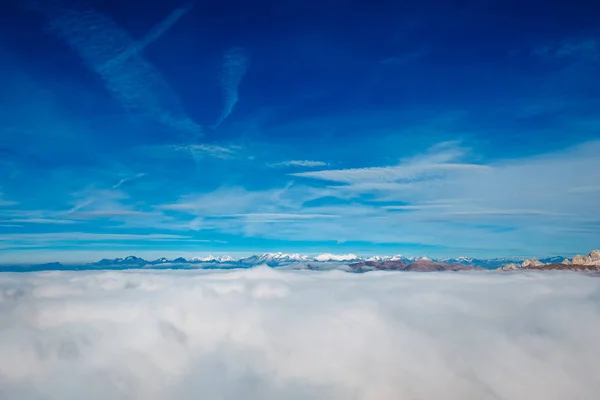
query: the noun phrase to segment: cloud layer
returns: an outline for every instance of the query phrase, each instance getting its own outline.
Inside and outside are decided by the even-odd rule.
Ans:
[[[373,273],[362,275],[341,273],[283,272],[261,267],[250,270],[224,272],[188,271],[103,272],[0,274],[0,397],[4,399],[142,399],[199,398],[228,399],[439,399],[595,399],[600,389],[598,360],[600,348],[595,336],[600,328],[600,280],[580,274],[529,274],[465,273],[453,274]]]

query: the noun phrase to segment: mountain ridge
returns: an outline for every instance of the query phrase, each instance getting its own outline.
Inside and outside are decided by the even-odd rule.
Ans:
[[[126,257],[106,258],[94,262],[80,263],[78,265],[97,266],[126,266],[157,266],[171,264],[188,264],[192,265],[203,264],[238,264],[242,265],[265,264],[274,266],[291,263],[315,262],[326,263],[376,262],[397,261],[413,262],[419,260],[461,265],[473,265],[482,266],[487,269],[495,268],[511,263],[521,263],[527,259],[523,257],[481,258],[467,257],[463,256],[452,258],[448,257],[434,258],[423,256],[405,256],[401,254],[391,255],[376,255],[362,256],[354,254],[339,254],[325,253],[317,255],[308,255],[297,253],[268,252],[242,257],[233,257],[228,255],[196,257],[189,258],[179,257],[172,259],[163,257],[153,260],[148,260],[132,255]],[[540,260],[544,263],[559,262],[565,257],[552,257]],[[76,263],[63,263],[67,265]],[[45,264],[54,264],[50,262]]]
[[[383,255],[361,256],[354,254],[335,254],[327,253],[316,255],[305,255],[296,253],[271,252],[236,258],[227,255],[186,258],[180,257],[169,259],[162,257],[155,260],[147,260],[133,255],[110,259],[105,258],[95,262],[76,264],[62,264],[58,262],[39,264],[23,264],[6,269],[6,264],[0,267],[0,271],[12,270],[17,271],[66,270],[133,269],[215,269],[248,268],[260,265],[292,269],[306,269],[321,270],[338,269],[350,271],[385,270],[425,271],[444,270],[460,271],[465,270],[500,270],[507,271],[533,269],[600,270],[600,250],[594,250],[586,256],[575,255],[572,261],[565,257],[558,256],[543,258],[539,260],[516,257],[481,259],[463,256],[452,258],[407,257],[400,254],[394,255]]]

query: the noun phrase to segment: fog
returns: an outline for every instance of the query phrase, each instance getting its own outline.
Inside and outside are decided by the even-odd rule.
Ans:
[[[260,267],[247,270],[223,271],[163,271],[0,273],[0,399],[370,399],[375,400],[462,399],[597,399],[600,394],[600,279],[576,273],[378,273],[354,274],[341,272],[281,271]]]

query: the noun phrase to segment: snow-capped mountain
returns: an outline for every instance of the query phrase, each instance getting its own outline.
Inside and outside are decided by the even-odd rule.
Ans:
[[[190,261],[193,263],[222,263],[233,262],[237,261],[233,257],[225,255],[226,256],[216,256],[210,255],[206,257],[193,257]]]
[[[314,261],[323,262],[330,262],[334,261],[338,262],[357,261],[363,260],[362,259],[362,258],[354,254],[338,255],[327,253],[314,257]]]
[[[375,255],[363,257],[355,254],[336,254],[326,253],[314,256],[295,253],[269,252],[241,258],[236,258],[226,255],[216,256],[212,255],[187,259],[181,257],[171,260],[163,257],[153,261],[149,261],[133,256],[123,258],[105,259],[95,263],[88,264],[85,268],[205,268],[245,268],[260,265],[267,265],[273,267],[291,266],[289,268],[317,268],[321,269],[336,268],[342,265],[360,262],[395,262],[403,261],[409,263],[417,261],[438,262],[455,265],[476,266],[488,269],[493,269],[509,263],[521,263],[520,258],[507,258],[479,259],[464,256],[453,258],[443,258],[433,259],[425,256],[417,257],[406,257],[402,255]]]
[[[133,256],[130,256],[123,258],[107,259],[103,259],[94,264],[101,266],[115,265],[120,266],[142,266],[147,264],[148,262],[144,259]]]
[[[259,260],[270,261],[289,262],[293,262],[312,261],[312,257],[303,255],[297,253],[289,254],[278,252],[276,253],[265,253],[259,256]]]
[[[154,261],[150,262],[150,264],[163,264],[170,263],[170,259],[169,261],[168,259],[163,257],[163,258],[158,259]]]
[[[520,264],[524,259],[519,257],[507,258],[476,259],[472,257],[461,256],[454,258],[440,258],[435,261],[443,262],[451,264],[470,265],[474,265],[482,267],[488,269],[494,269],[500,266],[512,263]]]

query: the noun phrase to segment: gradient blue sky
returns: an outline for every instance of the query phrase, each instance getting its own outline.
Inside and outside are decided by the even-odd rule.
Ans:
[[[236,2],[25,0],[1,2],[0,13],[0,255],[3,261],[64,261],[133,254],[144,256],[252,253],[266,251],[375,253],[441,256],[470,255],[486,257],[586,253],[600,244],[600,7],[588,1],[345,2],[268,1]]]

